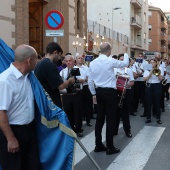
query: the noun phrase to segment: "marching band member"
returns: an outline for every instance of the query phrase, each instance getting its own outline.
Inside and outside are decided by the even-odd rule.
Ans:
[[[159,66],[162,67],[164,73],[163,78],[164,80],[164,76],[166,75],[166,67],[165,63],[161,60],[162,56],[161,58],[161,53],[157,52],[155,54],[155,58],[157,61]],[[161,108],[162,112],[165,112],[164,97],[164,85],[161,84],[162,89],[161,100],[160,99],[161,104]]]
[[[129,76],[129,78],[127,84],[125,88],[126,88],[125,95],[123,99],[123,105],[120,109],[120,107],[118,107],[118,113],[116,117],[115,134],[116,136],[118,133],[119,125],[120,121],[120,117],[122,117],[123,122],[123,126],[126,136],[130,138],[132,137],[131,130],[129,115],[131,100],[131,88],[134,84],[134,78],[132,70],[126,67],[122,68],[116,68],[114,69],[115,73],[115,75],[124,75]],[[124,54],[120,54],[119,53],[118,58],[121,62],[124,58]]]
[[[120,152],[120,149],[114,147],[113,141],[114,129],[115,120],[117,112],[117,98],[116,81],[116,77],[114,73],[114,68],[119,68],[128,66],[129,62],[129,58],[127,52],[127,47],[124,46],[124,52],[125,52],[123,61],[116,60],[110,57],[109,57],[111,53],[111,45],[107,42],[100,44],[100,51],[101,53],[98,58],[97,58],[90,63],[89,71],[89,75],[88,82],[89,88],[93,97],[95,103],[97,99],[97,108],[98,110],[95,128],[95,142],[96,146],[93,152],[97,152],[106,151],[106,154],[109,155],[114,154]],[[105,121],[105,116],[106,118],[106,141],[107,149],[102,142],[102,138],[101,134],[103,126]]]
[[[162,90],[161,83],[164,73],[163,68],[161,66],[157,67],[157,60],[155,59],[151,59],[150,62],[151,65],[152,63],[152,67],[153,69],[151,71],[145,70],[144,75],[144,80],[146,83],[145,93],[146,97],[146,111],[147,119],[145,123],[150,123],[151,121],[151,109],[153,103],[154,105],[156,114],[157,122],[158,124],[162,124],[161,118],[160,105],[160,101]]]
[[[94,111],[93,110],[93,102],[91,94],[89,90],[87,80],[88,82],[88,67],[84,65],[83,66],[84,59],[82,55],[77,55],[76,57],[76,61],[77,65],[75,67],[79,68],[81,75],[82,76],[86,79],[85,80],[83,84],[82,95],[82,109],[84,113],[83,114],[85,117],[87,126],[92,126],[91,122],[90,124],[90,119],[92,116]]]
[[[135,105],[134,92],[134,86],[132,86],[131,89],[131,98],[130,111],[129,109],[130,115],[135,116],[137,116],[135,112],[134,105]],[[131,69],[132,73],[133,73],[134,79],[138,78],[137,69],[135,66],[135,58],[130,58],[129,69]]]
[[[143,66],[146,64],[148,64],[148,62],[144,60],[144,57],[142,53],[139,53],[138,56],[139,57],[135,60],[140,62],[135,62],[135,65],[137,69],[138,77],[139,78],[135,79],[134,90],[135,106],[135,111],[137,112],[139,102],[141,101],[143,104],[144,107],[144,101],[145,95],[144,97],[145,92],[144,94],[145,88],[145,84],[143,80],[143,72],[144,74]],[[146,114],[143,114],[139,116],[143,117],[146,116],[144,115]]]
[[[165,96],[167,101],[169,101],[169,95],[168,91],[170,84],[170,67],[168,61],[164,61],[164,62],[166,66],[166,73],[165,78],[166,82],[165,89]]]

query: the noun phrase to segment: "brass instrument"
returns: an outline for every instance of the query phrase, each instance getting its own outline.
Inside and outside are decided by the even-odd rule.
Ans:
[[[164,85],[164,87],[167,83],[167,79],[164,78],[162,81],[162,85]]]
[[[154,68],[152,72],[153,74],[154,75],[158,77],[161,73],[161,70],[159,68],[155,68],[155,70]]]

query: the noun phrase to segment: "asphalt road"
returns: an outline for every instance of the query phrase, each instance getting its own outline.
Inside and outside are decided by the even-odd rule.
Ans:
[[[165,112],[161,116],[162,124],[157,124],[156,118],[152,117],[152,122],[148,124],[145,124],[146,117],[142,118],[140,116],[143,112],[143,107],[140,106],[137,113],[137,116],[130,116],[131,126],[132,138],[126,137],[121,123],[119,130],[118,135],[114,137],[114,142],[115,146],[120,148],[121,152],[117,154],[112,155],[108,155],[104,152],[94,153],[95,141],[94,131],[95,121],[93,118],[92,122],[93,126],[89,127],[85,124],[83,124],[84,133],[84,137],[80,138],[80,140],[93,158],[102,170],[170,170],[170,111],[166,103]],[[88,158],[84,152],[78,144],[76,144],[75,161],[75,170],[96,170],[96,168],[89,158]],[[105,145],[105,125],[102,132],[103,136],[103,142]]]

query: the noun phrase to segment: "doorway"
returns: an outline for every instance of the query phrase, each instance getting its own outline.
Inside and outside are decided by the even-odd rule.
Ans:
[[[43,52],[43,4],[42,0],[29,0],[29,45],[33,46],[36,50],[38,54],[39,53]]]

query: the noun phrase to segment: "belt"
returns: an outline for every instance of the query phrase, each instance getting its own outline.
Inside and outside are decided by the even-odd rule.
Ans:
[[[12,124],[10,124],[11,127],[18,128],[26,128],[30,127],[34,125],[34,121],[30,122],[32,123],[22,125]]]
[[[117,90],[115,88],[105,87],[96,87],[96,89],[107,89],[110,90],[108,89],[113,90]]]

